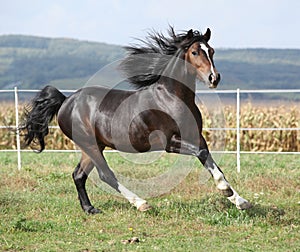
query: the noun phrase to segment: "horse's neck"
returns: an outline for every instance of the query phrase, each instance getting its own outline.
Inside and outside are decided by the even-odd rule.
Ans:
[[[190,89],[184,85],[180,83],[174,83],[174,81],[167,82],[163,81],[165,82],[158,82],[154,87],[153,85],[155,94],[160,98],[158,99],[170,104],[166,106],[173,106],[179,102],[180,104],[180,101],[184,103],[187,107],[191,109],[195,104],[195,92]]]
[[[170,59],[168,64],[164,70],[159,81],[159,83],[163,85],[170,93],[178,97],[182,100],[187,103],[194,103],[196,86],[195,82],[196,78],[196,75],[190,74],[187,68],[187,62],[183,59],[184,53],[182,50],[180,50]]]
[[[189,103],[194,104],[195,100],[195,92],[196,86],[195,81],[195,77],[190,75],[183,78],[180,79],[182,80],[176,80],[166,77],[161,78],[158,82],[158,86],[159,85],[163,86],[166,90],[166,91],[172,95],[174,95],[182,100],[188,104]]]

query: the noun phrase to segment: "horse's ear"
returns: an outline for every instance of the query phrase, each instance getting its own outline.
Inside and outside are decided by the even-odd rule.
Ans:
[[[187,38],[189,39],[193,38],[194,34],[192,29],[190,29],[187,34]]]
[[[208,42],[211,36],[211,31],[208,27],[207,30],[205,34],[203,36],[205,41]]]

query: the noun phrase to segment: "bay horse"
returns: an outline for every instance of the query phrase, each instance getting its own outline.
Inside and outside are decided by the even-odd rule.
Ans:
[[[53,117],[57,115],[58,124],[64,134],[76,143],[81,150],[82,154],[80,161],[72,174],[82,209],[88,214],[95,214],[101,212],[91,204],[85,187],[87,178],[94,167],[97,169],[100,179],[109,185],[123,196],[140,211],[145,211],[151,208],[147,201],[141,198],[121,184],[117,179],[114,173],[109,167],[103,155],[103,150],[107,147],[124,152],[144,152],[156,150],[162,150],[168,152],[195,156],[211,174],[219,190],[239,209],[246,209],[251,207],[250,203],[241,197],[231,186],[209,152],[207,144],[202,135],[202,119],[201,114],[195,102],[196,79],[212,88],[216,88],[220,80],[220,75],[215,67],[213,58],[214,50],[208,43],[211,36],[210,28],[203,34],[198,31],[191,30],[177,34],[171,26],[167,36],[156,32],[150,33],[146,40],[142,40],[142,44],[126,47],[127,55],[120,63],[119,68],[126,75],[126,79],[136,88],[132,90],[110,89],[99,86],[83,87],[68,97],[52,86],[46,86],[38,93],[25,113],[24,122],[20,127],[25,137],[25,145],[37,144],[39,148],[38,152],[42,152],[45,147],[45,137],[48,133],[48,126]]]

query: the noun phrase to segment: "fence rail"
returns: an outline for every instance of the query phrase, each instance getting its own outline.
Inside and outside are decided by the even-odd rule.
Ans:
[[[300,131],[300,128],[292,127],[294,128],[284,128],[280,127],[274,128],[248,128],[240,127],[241,98],[241,94],[262,93],[289,93],[300,94],[300,89],[275,89],[253,90],[245,90],[237,89],[235,90],[197,90],[197,94],[213,93],[216,94],[236,94],[236,127],[228,128],[203,128],[203,130],[232,130],[236,131],[236,151],[215,151],[213,153],[236,154],[237,166],[237,172],[240,172],[240,160],[241,154],[291,154],[295,155],[300,154],[300,152],[285,152],[263,151],[240,151],[240,131],[253,131],[264,130],[268,131],[270,130],[274,131],[281,130],[291,130]],[[28,152],[31,150],[22,150],[20,142],[20,135],[18,130],[19,120],[19,113],[18,109],[19,103],[19,93],[35,93],[41,90],[18,89],[17,86],[13,89],[0,90],[0,94],[3,93],[14,93],[15,117],[16,124],[6,126],[0,125],[0,129],[11,128],[16,129],[16,150],[0,150],[0,152],[17,152],[18,169],[21,169],[21,152]],[[45,150],[45,152],[75,152],[75,150]],[[77,90],[59,90],[62,92],[68,93],[72,93]],[[49,126],[52,128],[60,128],[57,126]]]

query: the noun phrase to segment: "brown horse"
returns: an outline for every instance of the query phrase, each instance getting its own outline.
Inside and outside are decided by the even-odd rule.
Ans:
[[[150,34],[147,40],[140,46],[127,47],[128,54],[120,64],[120,68],[126,75],[127,80],[135,86],[135,90],[127,91],[96,86],[86,87],[67,97],[55,88],[50,86],[45,87],[32,101],[31,108],[27,111],[25,121],[21,129],[25,131],[25,141],[28,146],[33,142],[40,145],[39,152],[45,148],[44,138],[48,133],[48,124],[57,113],[58,122],[63,133],[75,142],[82,151],[82,157],[73,174],[73,178],[77,189],[81,206],[85,212],[94,214],[100,211],[92,206],[86,191],[85,184],[88,176],[95,166],[100,178],[123,196],[140,211],[145,211],[152,207],[145,201],[119,183],[113,172],[108,166],[102,152],[107,147],[125,152],[144,152],[156,150],[195,156],[211,174],[215,181],[218,189],[232,202],[240,209],[246,209],[251,206],[249,202],[242,198],[238,194],[230,185],[210,154],[205,140],[202,135],[202,118],[199,110],[195,103],[195,85],[197,79],[203,82],[212,88],[216,88],[220,80],[220,75],[215,68],[213,59],[214,51],[208,44],[211,33],[208,28],[205,35],[193,30],[180,34],[175,34],[174,29],[170,28],[169,37],[156,33]]]

